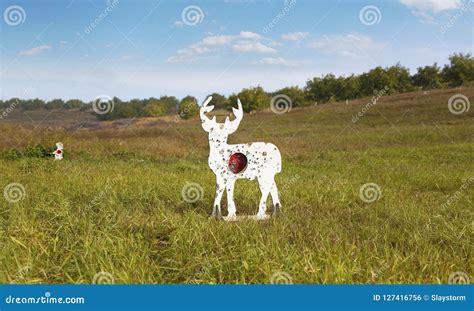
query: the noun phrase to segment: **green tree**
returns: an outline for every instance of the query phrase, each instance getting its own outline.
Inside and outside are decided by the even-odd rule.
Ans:
[[[179,101],[176,97],[172,96],[161,96],[159,99],[160,103],[162,103],[166,110],[165,111],[166,114],[177,114],[178,112],[179,105]]]
[[[20,108],[21,106],[21,109],[26,110],[23,107],[23,102],[18,98],[12,98],[7,100],[3,103],[3,107],[5,108],[9,108],[11,107]]]
[[[239,98],[242,104],[243,109],[245,112],[249,112],[253,110],[256,110],[270,107],[271,97],[264,91],[262,87],[258,86],[258,87],[243,89],[240,93],[229,96],[229,101],[231,106],[235,106],[238,98]]]
[[[20,100],[22,110],[34,110],[41,109],[45,108],[45,103],[43,100],[36,98],[34,99],[24,100]]]
[[[155,117],[162,116],[166,114],[168,108],[164,102],[155,98],[151,98],[147,100],[146,104],[143,109],[146,115],[146,116],[150,116]]]
[[[417,73],[412,76],[412,82],[414,86],[420,87],[424,89],[433,89],[440,88],[441,84],[440,67],[437,66],[437,63],[435,63],[431,66],[419,67],[417,69]]]
[[[305,99],[305,95],[304,91],[297,86],[294,86],[290,87],[286,87],[277,91],[272,95],[274,96],[280,94],[282,94],[288,96],[291,100],[292,106],[295,107],[302,106],[306,105],[308,101]]]
[[[212,100],[210,104],[214,105],[215,107],[215,109],[229,109],[231,105],[231,104],[227,98],[223,95],[216,93],[214,93],[208,96],[212,96]]]
[[[342,78],[343,80],[339,83],[342,84],[341,89],[338,94],[338,99],[341,100],[346,100],[353,99],[357,98],[361,96],[360,91],[360,84],[359,78],[360,77],[353,74],[350,76]]]
[[[389,76],[384,68],[379,66],[366,73],[360,74],[360,90],[361,96],[371,96],[376,92],[383,89],[387,86],[389,89],[389,93],[395,93],[394,87],[395,81]]]
[[[83,102],[81,100],[77,99],[73,99],[66,101],[64,105],[65,108],[68,109],[80,108],[83,104]]]
[[[459,86],[474,80],[474,59],[470,54],[466,54],[461,53],[457,54],[454,54],[449,57],[450,63],[449,65],[445,65],[442,72],[443,79],[451,86]]]
[[[393,90],[392,94],[396,92],[400,93],[412,91],[413,87],[411,77],[408,68],[404,67],[398,63],[394,66],[389,67],[386,69],[386,73],[388,76],[390,81],[388,86],[389,90]],[[380,88],[376,90],[381,90]]]
[[[336,100],[339,93],[343,87],[343,78],[336,78],[334,74],[328,74],[320,78],[313,78],[312,80],[308,80],[306,84],[305,91],[307,99],[313,102],[323,103],[332,101],[331,102]]]
[[[146,104],[144,100],[136,99],[132,99],[128,104],[122,105],[122,109],[120,110],[119,108],[118,112],[120,112],[122,116],[120,117],[129,118],[136,118],[146,116],[145,109],[144,111],[145,104]]]
[[[179,104],[179,116],[184,119],[188,119],[198,114],[199,110],[199,107],[197,103],[197,99],[195,97],[189,96],[184,97]]]
[[[59,109],[64,107],[64,101],[61,99],[53,99],[46,104],[45,108],[49,110],[54,109]]]

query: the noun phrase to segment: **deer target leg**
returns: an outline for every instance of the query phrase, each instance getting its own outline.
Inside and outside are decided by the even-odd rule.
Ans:
[[[233,179],[229,180],[226,186],[227,193],[227,197],[228,215],[224,218],[227,220],[232,220],[236,218],[236,208],[233,195],[234,189],[235,181],[236,180]]]
[[[280,213],[281,209],[281,204],[279,198],[278,189],[276,184],[273,180],[273,183],[270,192],[272,199],[273,206],[272,217],[275,216],[276,216]]]
[[[257,215],[257,219],[262,219],[266,217],[266,203],[270,190],[270,185],[267,184],[259,180],[260,188],[262,195],[259,205],[259,209]]]
[[[216,193],[213,207],[213,211],[211,217],[215,218],[220,219],[222,218],[221,209],[221,201],[223,193],[225,188],[225,184],[221,180],[217,180],[216,189]]]

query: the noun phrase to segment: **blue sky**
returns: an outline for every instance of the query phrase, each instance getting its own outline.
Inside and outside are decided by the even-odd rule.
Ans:
[[[442,65],[448,61],[448,56],[455,52],[473,53],[473,16],[474,4],[472,0],[316,1],[291,0],[282,1],[261,1],[229,0],[225,1],[91,0],[46,0],[10,1],[2,0],[1,51],[1,98],[78,98],[89,101],[102,94],[117,96],[123,99],[157,97],[165,94],[180,97],[190,94],[201,100],[209,93],[216,92],[228,95],[247,87],[260,85],[270,92],[289,85],[303,86],[309,78],[328,73],[343,74],[360,73],[376,66],[390,66],[398,62],[414,71],[416,67],[437,62]]]

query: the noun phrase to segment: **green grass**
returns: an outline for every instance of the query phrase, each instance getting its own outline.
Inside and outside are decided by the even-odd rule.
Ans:
[[[65,144],[66,160],[60,161],[23,157],[14,160],[0,159],[0,190],[10,183],[20,183],[25,187],[26,196],[16,204],[0,199],[0,283],[90,283],[99,271],[111,273],[116,283],[270,283],[273,276],[286,271],[294,283],[447,283],[450,273],[461,271],[473,277],[473,209],[474,195],[472,182],[448,207],[445,203],[474,175],[474,109],[459,116],[448,113],[447,104],[448,97],[461,92],[473,100],[474,89],[434,91],[425,96],[415,93],[384,98],[354,125],[350,120],[368,100],[360,100],[347,105],[341,103],[294,110],[283,116],[267,112],[245,116],[239,130],[230,138],[230,142],[269,141],[279,146],[283,157],[283,171],[276,177],[284,210],[280,218],[264,221],[247,220],[231,223],[208,219],[214,197],[215,178],[207,166],[207,138],[197,119],[172,124],[116,129],[70,131],[58,129],[40,131],[12,125],[0,126],[5,139],[0,149],[25,149],[27,144],[40,143],[49,146],[60,140]],[[256,181],[237,181],[235,194],[238,215],[256,214],[260,195]],[[183,201],[181,190],[188,183],[199,183],[203,189],[202,199],[192,204]],[[360,186],[372,182],[381,188],[380,199],[372,203],[364,203],[359,196]]]

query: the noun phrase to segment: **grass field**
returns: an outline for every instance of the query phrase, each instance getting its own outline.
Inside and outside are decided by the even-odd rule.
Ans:
[[[275,143],[282,153],[283,170],[276,178],[283,207],[282,217],[265,221],[246,220],[232,223],[209,219],[214,198],[215,178],[207,166],[208,148],[207,137],[198,119],[176,122],[140,122],[131,126],[73,130],[12,123],[0,123],[0,151],[39,144],[52,147],[59,140],[65,145],[65,161],[25,157],[0,159],[0,190],[12,183],[20,183],[25,189],[17,203],[10,203],[2,197],[0,201],[0,283],[89,283],[94,282],[141,283],[446,283],[453,272],[463,272],[473,278],[474,180],[474,108],[457,116],[448,110],[448,98],[459,93],[474,99],[474,88],[412,93],[383,97],[355,123],[351,120],[371,99],[296,109],[278,116],[269,111],[245,116],[237,132],[230,137],[229,143],[264,141]],[[238,215],[256,214],[260,195],[256,181],[237,181],[235,199]],[[372,182],[379,187],[374,202],[365,203],[360,194],[361,186]],[[183,192],[191,186],[202,187],[202,198],[191,204],[183,201]],[[223,214],[227,210],[224,195]]]

